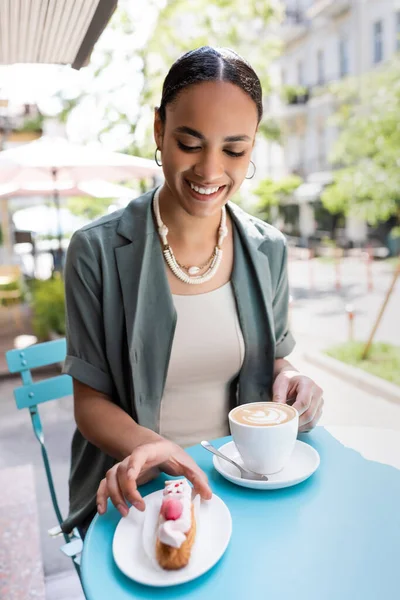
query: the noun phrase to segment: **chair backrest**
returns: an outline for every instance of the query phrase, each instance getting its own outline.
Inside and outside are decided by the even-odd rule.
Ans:
[[[63,339],[37,344],[21,350],[11,350],[6,353],[6,359],[10,373],[20,373],[24,385],[15,389],[14,394],[18,409],[27,408],[47,401],[61,398],[72,394],[72,378],[68,375],[59,375],[34,384],[30,370],[40,367],[47,366],[64,361],[66,353],[66,341],[64,337]]]
[[[48,456],[44,441],[44,436],[39,414],[38,404],[57,399],[73,394],[72,378],[68,375],[60,375],[37,382],[33,382],[31,369],[50,365],[64,361],[66,353],[66,339],[61,339],[31,346],[22,350],[11,350],[6,353],[6,359],[10,373],[20,373],[23,385],[14,389],[14,395],[18,409],[28,408],[29,410],[35,435],[40,444],[49,487],[54,509],[60,525],[63,521],[57,499]]]

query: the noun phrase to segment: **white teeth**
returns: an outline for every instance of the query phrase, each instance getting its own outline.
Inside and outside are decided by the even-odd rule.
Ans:
[[[198,193],[206,195],[209,195],[214,193],[218,191],[220,186],[212,188],[205,188],[199,187],[190,182],[190,185],[192,189]]]

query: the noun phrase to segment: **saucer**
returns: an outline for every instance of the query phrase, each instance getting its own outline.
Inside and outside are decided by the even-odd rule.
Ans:
[[[216,470],[225,478],[233,483],[243,487],[265,490],[270,490],[279,489],[292,486],[302,482],[311,476],[317,469],[320,463],[320,457],[317,451],[311,446],[297,439],[291,458],[283,470],[276,474],[268,475],[268,481],[257,481],[241,478],[238,469],[227,461],[223,460],[216,456],[213,457],[213,463]],[[242,459],[233,441],[232,441],[218,448],[221,452],[242,466],[244,466]]]

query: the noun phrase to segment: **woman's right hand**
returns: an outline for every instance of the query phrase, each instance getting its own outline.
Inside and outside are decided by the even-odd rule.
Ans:
[[[145,510],[145,503],[139,492],[137,487],[156,477],[161,471],[173,476],[184,476],[192,483],[195,490],[203,499],[211,499],[212,493],[207,477],[190,456],[178,445],[165,439],[161,439],[156,441],[139,445],[130,455],[107,471],[106,476],[100,483],[97,493],[97,509],[100,515],[107,511],[107,499],[110,498],[115,507],[119,510],[122,516],[127,516],[128,512],[127,500],[140,511]]]

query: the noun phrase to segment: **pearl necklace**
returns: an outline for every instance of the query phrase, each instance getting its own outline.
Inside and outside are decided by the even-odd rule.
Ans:
[[[159,204],[159,197],[160,189],[159,187],[154,195],[153,205],[157,223],[158,231],[163,244],[163,254],[167,264],[175,276],[183,282],[189,284],[201,284],[210,280],[216,273],[221,263],[223,254],[221,247],[224,240],[228,232],[226,225],[226,209],[224,205],[222,208],[220,225],[218,229],[218,241],[215,247],[214,254],[209,267],[205,273],[201,275],[196,275],[202,267],[193,266],[188,268],[188,274],[184,272],[178,263],[170,246],[167,241],[168,229],[161,219]]]

